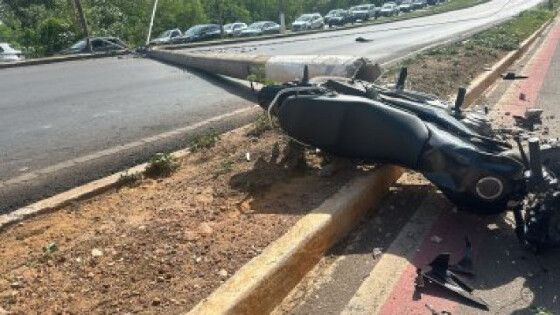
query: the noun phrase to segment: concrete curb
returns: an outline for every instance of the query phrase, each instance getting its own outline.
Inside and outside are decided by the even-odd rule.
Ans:
[[[349,183],[315,210],[298,221],[296,225],[280,238],[270,245],[258,256],[254,258],[234,274],[229,280],[196,306],[189,314],[266,314],[272,311],[311,268],[323,257],[324,253],[342,237],[362,218],[363,214],[377,205],[383,198],[392,184],[402,175],[403,171],[399,166],[386,165],[377,169],[367,176],[358,178]]]
[[[496,80],[517,60],[523,56],[531,46],[541,35],[544,31],[556,18],[552,18],[545,23],[535,32],[528,38],[521,43],[520,48],[507,54],[507,55],[495,64],[489,72],[480,75],[473,80],[467,89],[464,106],[467,107],[473,104],[489,87],[493,85]]]
[[[0,69],[5,69],[22,67],[29,66],[48,64],[79,60],[94,59],[119,56],[125,55],[131,53],[129,50],[123,50],[110,53],[98,54],[83,54],[64,56],[41,58],[26,60],[18,62],[8,63],[0,63]]]
[[[33,217],[49,213],[57,210],[73,202],[86,199],[100,194],[114,187],[118,186],[122,176],[143,172],[148,164],[144,163],[123,171],[100,179],[62,193],[47,199],[42,200],[7,214],[0,216],[0,232],[8,227]],[[189,149],[184,149],[172,153],[172,156],[178,159],[182,159],[189,154]]]

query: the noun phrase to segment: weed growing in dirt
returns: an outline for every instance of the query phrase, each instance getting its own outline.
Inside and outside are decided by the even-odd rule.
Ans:
[[[231,172],[232,171],[235,164],[233,160],[229,159],[224,160],[217,169],[215,175],[214,173],[214,177],[218,177],[218,176],[226,174]]]
[[[40,258],[38,259],[42,262],[45,262],[51,259],[52,258],[52,254],[58,250],[58,246],[56,242],[49,242],[47,245],[42,248],[42,252]]]
[[[209,149],[215,146],[217,142],[220,138],[220,132],[216,131],[212,131],[206,134],[196,136],[192,141],[192,144],[190,148],[191,152],[198,152]]]
[[[28,267],[30,267],[34,266],[37,261],[41,263],[45,263],[52,259],[55,252],[58,251],[58,246],[56,242],[50,242],[45,245],[45,246],[41,248],[41,252],[37,257],[35,256],[33,251],[29,251],[29,257],[25,263],[24,265]]]
[[[157,153],[154,157],[150,159],[144,173],[146,177],[153,178],[157,178],[166,177],[170,175],[177,169],[179,165],[175,159],[171,154],[167,153]]]
[[[121,174],[116,184],[118,186],[132,186],[136,184],[141,180],[142,180],[142,173],[138,172],[133,173],[129,173],[127,170],[124,174]]]
[[[439,47],[428,50],[425,54],[429,56],[454,56],[458,54],[458,50],[454,47],[448,46],[442,46],[444,47]]]
[[[254,137],[258,138],[259,137],[267,131],[271,130],[272,129],[272,125],[271,125],[267,115],[266,114],[262,114],[257,117],[257,119],[253,122],[251,130],[247,133],[247,136]]]

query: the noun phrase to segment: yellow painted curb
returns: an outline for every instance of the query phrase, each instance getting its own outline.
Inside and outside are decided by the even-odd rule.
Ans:
[[[358,178],[345,186],[320,206],[297,222],[297,224],[284,235],[266,248],[263,252],[245,265],[231,278],[208,297],[200,302],[189,314],[265,314],[272,311],[301,279],[323,257],[324,253],[342,237],[359,221],[365,212],[378,204],[388,191],[390,186],[402,175],[403,171],[400,167],[389,165],[384,165],[367,176]]]
[[[555,18],[552,18],[545,23],[535,32],[531,36],[521,43],[520,48],[507,54],[507,55],[495,64],[489,72],[480,75],[473,80],[467,90],[464,106],[467,107],[473,104],[489,87],[493,85],[496,80],[517,60],[522,57],[548,26],[553,22]]]

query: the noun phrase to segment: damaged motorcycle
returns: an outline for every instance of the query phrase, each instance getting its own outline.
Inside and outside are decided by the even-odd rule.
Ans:
[[[455,104],[449,104],[434,96],[406,89],[407,70],[403,68],[395,85],[385,86],[355,79],[339,78],[316,78],[310,81],[307,66],[300,81],[263,87],[258,94],[259,103],[268,112],[270,117],[275,116],[282,130],[294,140],[336,156],[362,160],[368,163],[386,163],[398,165],[421,173],[436,186],[461,210],[482,214],[495,214],[513,210],[516,221],[516,233],[521,241],[536,250],[560,245],[560,187],[558,181],[560,174],[560,147],[558,143],[542,145],[537,138],[528,139],[528,146],[524,146],[520,137],[516,137],[516,148],[507,142],[495,135],[484,111],[464,112],[462,108],[466,90],[460,88]]]

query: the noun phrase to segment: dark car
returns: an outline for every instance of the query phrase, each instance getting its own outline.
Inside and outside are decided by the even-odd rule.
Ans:
[[[413,8],[416,9],[420,9],[425,7],[429,4],[427,4],[427,0],[414,0],[413,3]]]
[[[128,49],[127,45],[118,38],[114,37],[91,37],[90,40],[93,53],[99,53],[117,51]],[[86,46],[86,38],[78,42],[69,48],[65,49],[59,53],[63,54],[73,54],[88,53]]]
[[[190,28],[185,32],[183,36],[179,37],[172,42],[176,43],[187,43],[201,41],[218,39],[221,38],[221,26],[214,24],[204,24],[200,25],[196,25]]]
[[[338,26],[342,26],[346,24],[347,23],[352,23],[354,22],[353,17],[350,13],[349,11],[341,9],[330,10],[329,12],[325,17],[325,23],[329,25],[329,27],[331,27],[335,25]]]

